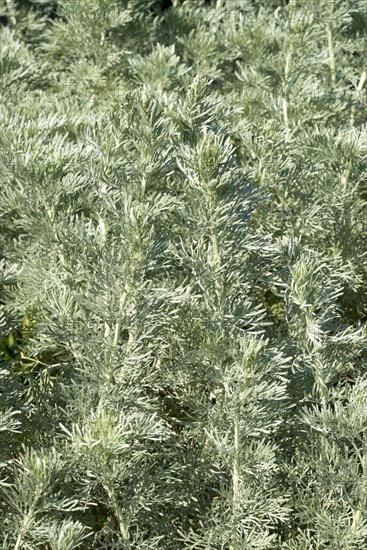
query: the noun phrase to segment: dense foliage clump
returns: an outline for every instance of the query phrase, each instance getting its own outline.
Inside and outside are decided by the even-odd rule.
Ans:
[[[367,126],[366,63],[367,9],[365,0],[215,0],[114,0],[2,0],[0,18],[0,69],[2,102],[0,108],[0,385],[0,544],[6,549],[250,550],[367,549],[367,239]]]

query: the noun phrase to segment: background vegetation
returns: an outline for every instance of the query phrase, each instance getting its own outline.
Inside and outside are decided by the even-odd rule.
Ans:
[[[221,0],[214,1],[100,0],[1,0],[0,26],[1,125],[0,234],[0,484],[1,548],[63,550],[109,548],[149,550],[367,549],[367,362],[367,300],[366,57],[367,5],[365,0]]]

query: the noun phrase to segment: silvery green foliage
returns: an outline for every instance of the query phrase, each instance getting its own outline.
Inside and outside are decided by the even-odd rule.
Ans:
[[[1,5],[4,25],[0,29],[1,82],[0,267],[0,504],[2,549],[71,548],[247,550],[294,549],[367,549],[366,352],[366,175],[366,6],[364,0],[301,3],[297,0],[177,1],[163,12],[156,0],[4,1]]]

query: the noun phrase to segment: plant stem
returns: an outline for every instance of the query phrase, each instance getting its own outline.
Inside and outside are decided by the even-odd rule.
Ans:
[[[347,192],[347,187],[350,174],[352,166],[351,163],[351,161],[348,161],[346,166],[341,175],[341,179],[340,179],[342,187],[343,196],[345,196]]]
[[[110,326],[106,320],[104,324],[105,328],[104,334],[105,342],[105,350],[104,355],[105,353],[105,359],[106,363],[108,362],[109,352],[108,354],[109,346],[109,340],[110,330]]]
[[[354,517],[352,527],[352,532],[356,532],[358,528],[362,518],[362,510],[358,509],[357,509],[354,514]]]
[[[357,86],[356,91],[359,93],[361,93],[367,78],[367,73],[366,68],[362,73],[361,77]],[[350,124],[353,127],[355,122],[356,108],[354,104],[351,109],[351,113]]]
[[[34,506],[31,506],[25,518],[22,523],[14,548],[14,550],[20,550],[22,547],[24,540],[24,536],[27,532],[29,530],[32,518],[34,514]]]
[[[362,493],[360,496],[358,506],[354,512],[354,516],[352,525],[351,530],[354,534],[358,529],[362,519],[363,509],[365,508],[366,496],[362,488]],[[360,450],[357,446],[355,442],[352,442],[353,447],[355,452],[363,471],[363,478],[365,474],[363,464],[364,466],[364,461]]]
[[[240,414],[236,411],[234,421],[234,451],[233,466],[232,479],[233,501],[233,515],[235,519],[238,506],[240,499]],[[230,550],[237,550],[238,547],[237,542],[237,533],[235,529],[234,530],[230,547]]]
[[[114,488],[111,483],[104,483],[104,488],[106,491],[111,502],[112,507],[119,524],[119,527],[123,540],[129,540],[129,530],[123,513],[121,508],[118,503],[117,500]]]
[[[113,344],[113,348],[116,348],[119,339],[121,328],[121,324],[120,317],[122,309],[125,303],[126,295],[126,290],[125,290],[121,292],[119,302],[119,311],[118,313],[119,317],[115,325],[114,332]]]
[[[286,55],[285,62],[284,75],[283,98],[283,120],[286,132],[286,141],[288,141],[290,136],[289,135],[289,114],[288,110],[289,102],[289,89],[288,82],[290,70],[290,66],[292,54],[289,50]]]
[[[221,308],[223,294],[222,290],[222,286],[220,280],[219,281],[220,275],[221,261],[217,230],[215,227],[212,227],[211,232],[211,237],[213,249],[213,258],[215,267],[217,272],[215,278],[215,285],[218,302],[218,304]]]
[[[331,75],[331,81],[334,89],[336,85],[336,68],[335,55],[333,37],[333,32],[332,19],[334,4],[333,0],[329,1],[330,9],[330,13],[328,18],[327,29],[328,52],[329,56],[329,63]]]
[[[233,475],[233,501],[235,508],[239,500],[239,496],[240,462],[239,456],[240,452],[240,416],[238,412],[236,412],[234,422],[234,452]]]

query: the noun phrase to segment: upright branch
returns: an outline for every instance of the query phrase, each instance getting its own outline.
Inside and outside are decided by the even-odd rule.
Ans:
[[[334,45],[333,36],[333,27],[332,23],[333,19],[333,12],[334,4],[333,0],[330,0],[329,5],[329,11],[330,11],[327,22],[327,34],[328,50],[329,62],[331,78],[332,87],[335,88],[336,84],[336,66]]]
[[[239,485],[240,481],[240,450],[241,446],[240,435],[240,415],[237,410],[234,417],[234,449],[233,472],[233,507],[235,511],[239,502],[240,496],[240,489]]]
[[[292,56],[292,52],[289,50],[286,55],[285,62],[284,74],[283,95],[283,120],[286,133],[286,140],[288,141],[290,137],[289,118],[289,114],[288,110],[289,104],[289,79],[291,60]]]
[[[358,95],[362,92],[362,91],[367,78],[367,71],[365,68],[364,71],[363,71],[356,89]],[[356,109],[355,105],[353,103],[351,110],[350,126],[354,126],[355,123]]]

